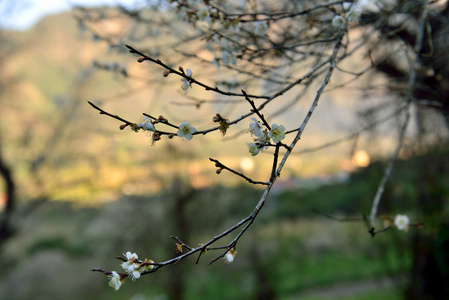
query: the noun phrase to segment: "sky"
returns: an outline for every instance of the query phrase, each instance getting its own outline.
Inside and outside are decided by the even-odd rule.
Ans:
[[[136,3],[138,1],[132,0],[52,0],[0,0],[0,27],[17,30],[26,30],[34,25],[45,15],[58,13],[70,9],[74,5],[83,5],[88,6],[126,4]]]

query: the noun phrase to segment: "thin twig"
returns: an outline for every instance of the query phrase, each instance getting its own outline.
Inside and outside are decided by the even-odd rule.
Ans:
[[[362,216],[363,217],[355,217],[351,218],[345,217],[336,217],[321,211],[317,209],[314,209],[314,211],[328,218],[335,220],[339,222],[362,222],[366,219]]]
[[[117,115],[114,115],[107,112],[102,109],[91,102],[89,101],[87,101],[92,107],[100,112],[100,114],[103,114],[115,119],[116,119],[126,124],[127,125],[132,125],[136,123],[134,123],[129,121],[122,118]]]
[[[222,164],[222,163],[215,159],[211,158],[209,158],[210,161],[215,162],[216,166],[216,167],[227,170],[232,173],[243,178],[250,183],[255,184],[267,185],[269,184],[268,182],[256,181],[255,181],[241,173],[238,172]]]
[[[410,74],[407,89],[407,108],[405,111],[405,118],[400,131],[396,148],[392,157],[386,169],[376,192],[373,202],[370,215],[370,224],[374,233],[375,219],[380,201],[384,191],[386,183],[387,182],[399,154],[400,149],[401,149],[410,117],[409,107],[414,100],[413,94],[416,78],[416,73],[419,63],[419,59],[424,33],[425,26],[427,22],[428,10],[428,1],[426,1],[420,18],[420,25],[416,34],[416,42],[414,54],[415,58],[413,62],[410,66]]]
[[[179,239],[179,238],[172,235],[170,237],[176,241],[181,245],[188,249],[188,250],[192,250],[192,248],[190,247]]]
[[[230,92],[226,92],[222,90],[217,87],[213,87],[206,84],[197,80],[190,76],[188,76],[183,72],[177,70],[169,66],[158,59],[154,59],[137,50],[129,45],[125,45],[129,50],[130,53],[137,54],[141,56],[138,61],[142,62],[146,60],[150,61],[164,68],[170,72],[177,75],[187,79],[192,83],[194,83],[202,87],[207,91],[213,91],[220,94],[228,96],[238,96],[243,97],[243,94]],[[269,98],[268,96],[250,95],[253,98],[258,98],[265,99]]]
[[[252,109],[251,111],[256,113],[257,115],[262,121],[265,126],[268,130],[271,130],[271,128],[267,121],[266,120],[263,114],[261,114],[259,110],[255,105],[254,101],[250,99],[250,98],[244,90],[243,89],[241,90],[245,98],[250,105],[251,105]]]

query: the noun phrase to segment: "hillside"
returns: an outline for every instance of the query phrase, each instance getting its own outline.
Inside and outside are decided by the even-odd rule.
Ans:
[[[207,158],[214,157],[237,169],[243,168],[243,158],[248,158],[247,144],[252,138],[246,133],[249,122],[242,122],[231,128],[225,138],[218,134],[210,135],[197,143],[185,143],[178,140],[162,141],[151,147],[148,136],[118,130],[119,122],[99,115],[85,101],[93,101],[112,113],[119,113],[121,117],[136,122],[142,119],[142,112],[165,116],[175,123],[183,123],[187,114],[197,128],[207,128],[215,125],[210,120],[215,113],[229,113],[224,116],[233,120],[249,110],[245,102],[230,111],[225,105],[205,105],[199,111],[180,91],[179,78],[161,76],[162,70],[153,65],[136,63],[136,58],[126,52],[124,45],[118,42],[119,52],[111,51],[104,42],[93,39],[91,32],[79,30],[72,11],[45,18],[27,32],[6,32],[2,33],[7,60],[3,60],[6,87],[2,95],[2,117],[0,123],[5,155],[16,171],[21,193],[26,197],[47,196],[53,199],[82,201],[86,203],[118,197],[122,192],[134,194],[158,191],[166,184],[166,180],[183,168],[197,187],[216,183],[235,184],[241,181],[233,176],[213,177],[214,167]],[[359,107],[356,98],[350,99],[341,92],[325,96],[308,127],[297,150],[306,149],[343,136],[361,127],[356,117]],[[329,150],[290,157],[291,166],[285,169],[283,178],[327,176],[354,169],[351,159],[351,143],[344,143]],[[310,104],[307,100],[288,110],[280,120],[287,128],[295,126],[305,115]],[[182,60],[178,57],[170,57],[170,61],[177,61],[195,70],[195,76],[213,79],[210,74],[221,75],[211,65],[195,65],[193,60]],[[368,139],[360,139],[358,144],[361,149],[370,146],[369,156],[384,153],[390,143],[388,137],[381,143],[372,144]],[[270,167],[263,155],[253,158],[250,174],[262,178]],[[101,24],[98,30],[112,32],[128,26],[119,20]],[[194,86],[189,97],[210,99],[210,94]],[[170,35],[161,35],[156,42],[169,43]],[[95,65],[117,70],[126,72],[110,72],[98,69]],[[267,107],[267,114],[277,111],[275,107]],[[153,184],[149,186],[146,178],[151,178]],[[150,170],[144,164],[151,164]]]

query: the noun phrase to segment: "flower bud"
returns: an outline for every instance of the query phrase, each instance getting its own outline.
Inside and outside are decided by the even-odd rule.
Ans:
[[[166,77],[172,72],[170,70],[166,70],[165,72],[164,70],[163,76]]]
[[[158,117],[158,120],[163,123],[167,123],[169,121],[161,115]]]
[[[157,132],[154,132],[153,135],[153,142],[155,142],[161,140],[161,134]]]
[[[137,59],[137,62],[141,63],[146,60],[145,57],[141,57]]]

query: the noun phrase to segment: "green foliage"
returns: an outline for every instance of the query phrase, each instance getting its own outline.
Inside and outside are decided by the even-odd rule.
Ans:
[[[339,222],[316,211],[337,216],[360,216],[369,209],[371,200],[384,169],[384,164],[376,163],[353,174],[348,181],[312,189],[288,190],[272,195],[258,220],[237,247],[236,261],[228,266],[221,260],[209,267],[208,262],[221,253],[212,250],[203,255],[197,266],[193,257],[180,264],[164,268],[133,283],[129,279],[117,293],[113,292],[107,285],[107,278],[101,274],[88,272],[90,268],[100,265],[107,270],[120,270],[119,263],[113,257],[129,250],[138,253],[140,258],[146,257],[158,261],[173,257],[176,243],[168,237],[173,234],[193,247],[250,213],[259,199],[260,191],[244,185],[231,188],[219,186],[202,189],[192,188],[187,182],[178,179],[163,193],[153,196],[126,196],[119,201],[96,208],[75,209],[67,203],[44,203],[36,209],[22,229],[2,251],[3,256],[10,259],[1,265],[5,271],[0,288],[0,299],[10,299],[11,287],[21,284],[30,287],[30,292],[19,293],[15,299],[28,299],[35,288],[48,298],[61,296],[63,289],[73,291],[64,299],[120,299],[134,296],[174,298],[173,286],[179,286],[184,299],[246,299],[254,297],[264,289],[280,299],[295,299],[299,295],[313,291],[325,291],[334,286],[345,286],[350,283],[388,278],[392,275],[402,275],[412,268],[414,251],[409,237],[418,234],[429,234],[436,237],[433,243],[435,261],[445,266],[446,255],[440,250],[445,247],[447,239],[440,220],[428,220],[422,213],[410,211],[415,221],[424,219],[425,225],[421,231],[412,228],[406,233],[392,229],[371,239],[364,222]],[[444,157],[447,153],[443,151],[427,156],[416,157],[407,161],[399,161],[384,195],[396,202],[394,206],[382,206],[383,213],[394,215],[429,197],[447,197]],[[383,292],[387,299],[397,299],[402,285]],[[375,299],[375,294],[368,290],[350,299]],[[42,272],[50,267],[44,281],[35,281],[44,276]],[[312,294],[305,299],[322,299]],[[87,287],[79,291],[80,284]],[[441,268],[442,275],[448,268]],[[25,271],[26,277],[19,276]]]
[[[70,255],[82,256],[88,252],[88,245],[84,242],[76,243],[72,243],[68,242],[65,238],[56,236],[54,237],[50,237],[46,239],[39,240],[35,243],[30,246],[27,250],[27,255],[33,255],[39,252],[54,249],[60,250]]]
[[[365,181],[358,182],[348,182],[327,186],[322,186],[314,190],[309,190],[301,189],[290,191],[286,191],[277,197],[277,217],[282,218],[296,218],[302,216],[309,216],[314,215],[318,212],[353,214],[360,214],[361,211],[366,211],[368,199],[369,184]]]
[[[180,234],[179,224],[175,221],[177,205],[184,205],[186,235],[178,236],[193,246],[209,237],[211,233],[222,229],[237,219],[249,214],[258,199],[258,191],[244,186],[233,189],[219,187],[200,190],[191,189],[185,183],[177,182],[172,189],[161,195],[152,197],[128,197],[100,208],[74,209],[67,204],[50,202],[45,204],[32,215],[27,227],[9,243],[3,254],[17,263],[8,266],[1,289],[0,299],[7,299],[12,291],[7,287],[16,285],[19,279],[23,285],[37,288],[32,278],[40,277],[43,269],[47,268],[47,257],[59,257],[56,263],[65,265],[70,272],[70,276],[61,276],[60,270],[56,269],[49,274],[50,278],[38,289],[47,297],[57,297],[62,291],[54,285],[73,291],[82,284],[87,287],[64,297],[68,299],[115,299],[130,298],[137,293],[146,297],[164,296],[171,298],[175,278],[183,278],[182,289],[185,299],[248,299],[260,292],[264,286],[283,299],[312,288],[321,289],[331,284],[336,284],[388,275],[391,270],[386,260],[398,260],[399,252],[386,255],[382,254],[382,244],[377,246],[365,231],[362,224],[347,224],[321,218],[303,217],[288,220],[277,216],[276,206],[267,206],[257,224],[249,231],[244,243],[239,243],[235,262],[228,265],[221,260],[209,267],[208,262],[221,253],[212,250],[204,254],[198,266],[193,257],[181,264],[161,269],[155,274],[145,276],[134,283],[128,280],[117,293],[107,286],[107,278],[101,274],[88,272],[90,268],[101,265],[110,270],[120,270],[119,263],[112,258],[128,250],[136,251],[141,258],[147,257],[156,260],[162,260],[174,254],[174,241],[169,238],[170,234]],[[24,269],[30,275],[25,278],[16,277]],[[15,299],[26,299],[31,294],[25,293]],[[406,266],[402,265],[394,270],[401,273]],[[32,233],[38,227],[39,237]],[[245,209],[237,210],[242,204]],[[95,282],[88,285],[87,280]],[[333,228],[331,235],[328,228]],[[23,252],[17,251],[22,246]]]
[[[421,213],[420,206],[427,213],[448,213],[447,201],[444,201],[449,193],[449,174],[449,163],[446,158],[449,154],[447,146],[440,149],[436,149],[425,155],[417,156],[407,160],[400,160],[396,162],[391,178],[387,184],[379,209],[380,213],[394,215],[399,212]],[[385,162],[380,161],[372,163],[369,167],[363,168],[352,174],[349,181],[342,183],[330,185],[325,185],[313,190],[304,189],[288,190],[277,196],[276,203],[277,218],[296,218],[300,216],[313,216],[317,211],[329,214],[336,213],[341,213],[345,215],[357,215],[368,214],[371,207],[371,203],[386,166]],[[418,206],[417,212],[412,210]],[[426,214],[420,216],[426,219]]]

